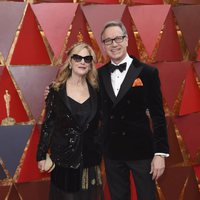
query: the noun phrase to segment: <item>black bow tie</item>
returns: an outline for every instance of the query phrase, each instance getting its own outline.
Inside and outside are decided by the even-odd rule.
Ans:
[[[121,73],[122,72],[126,69],[126,63],[121,63],[123,64],[117,65],[110,64],[110,65],[109,68],[110,66],[110,71],[111,73],[118,69]]]

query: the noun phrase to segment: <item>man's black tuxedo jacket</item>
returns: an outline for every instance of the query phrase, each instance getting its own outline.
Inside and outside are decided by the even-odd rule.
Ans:
[[[119,93],[116,98],[111,83],[111,76],[109,69],[110,62],[100,68],[99,69],[100,90],[102,109],[102,116],[103,120],[102,125],[102,131],[104,146],[104,153],[108,158],[116,160],[132,160],[151,159],[156,152],[161,153],[168,153],[168,146],[166,124],[165,114],[163,109],[162,96],[160,88],[160,82],[157,69],[146,64],[142,63],[133,57],[133,61],[121,86]],[[141,79],[143,85],[133,87],[133,84],[136,78]],[[153,126],[152,127],[148,116],[147,111],[149,111],[152,121]]]

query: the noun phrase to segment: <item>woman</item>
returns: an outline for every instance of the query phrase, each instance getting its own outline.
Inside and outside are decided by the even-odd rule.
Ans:
[[[44,121],[42,125],[40,140],[38,146],[37,158],[39,171],[44,171],[46,153],[50,150],[52,160],[55,164],[55,168],[51,173],[51,182],[49,200],[102,200],[103,198],[101,176],[99,167],[101,159],[101,155],[97,140],[98,136],[99,114],[97,90],[98,89],[97,72],[95,65],[96,59],[95,54],[91,47],[87,44],[82,42],[72,46],[68,52],[68,57],[64,65],[59,73],[55,82],[50,86],[50,90],[46,102],[46,112]]]

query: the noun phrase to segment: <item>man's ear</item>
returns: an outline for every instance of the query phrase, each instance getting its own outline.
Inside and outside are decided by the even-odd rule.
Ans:
[[[127,42],[126,46],[128,46],[128,41],[129,39],[127,35],[125,38],[126,44]]]

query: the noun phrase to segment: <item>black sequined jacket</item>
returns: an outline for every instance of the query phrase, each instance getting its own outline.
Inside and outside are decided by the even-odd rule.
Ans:
[[[98,139],[99,113],[98,103],[99,99],[97,93],[88,83],[91,100],[91,113],[88,122],[81,129],[73,117],[69,105],[68,99],[66,95],[66,84],[63,84],[58,91],[51,88],[46,101],[46,108],[44,121],[41,128],[40,140],[39,141],[37,153],[37,161],[44,160],[46,156],[46,153],[50,150],[52,159],[57,165],[65,167],[77,168],[83,162],[83,167],[87,167],[94,166],[100,163],[101,159],[101,155],[100,150],[98,143]]]

